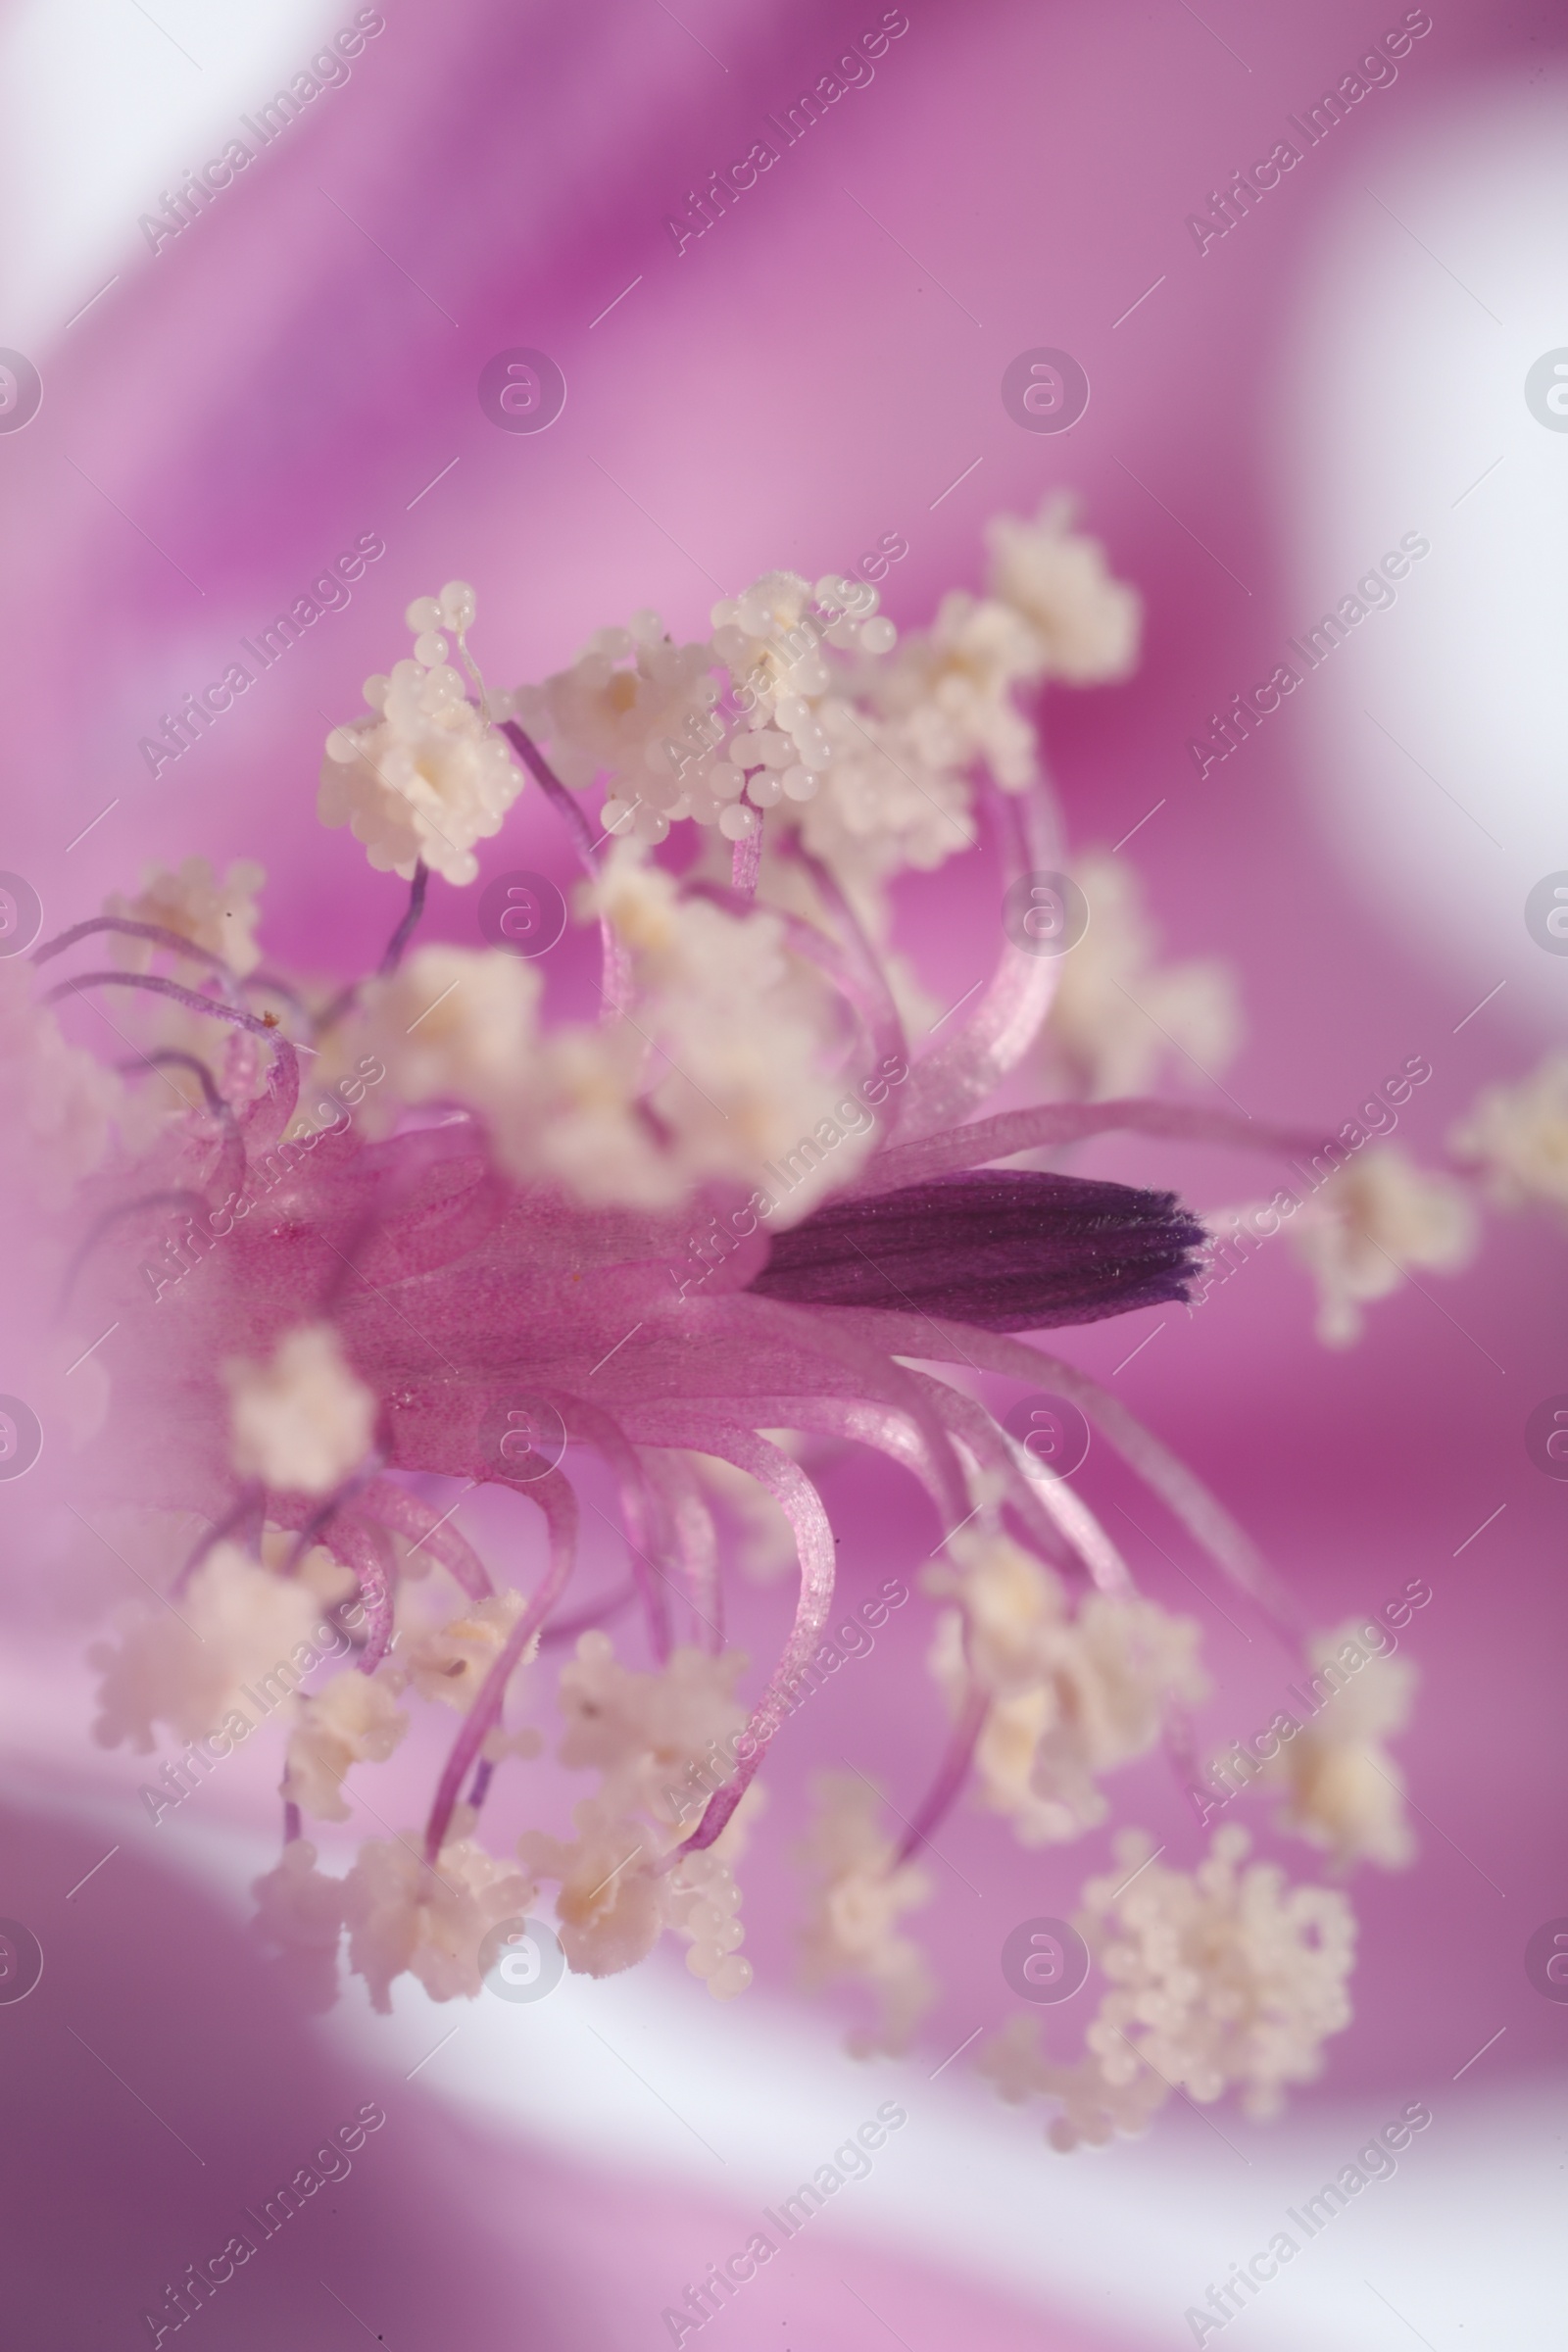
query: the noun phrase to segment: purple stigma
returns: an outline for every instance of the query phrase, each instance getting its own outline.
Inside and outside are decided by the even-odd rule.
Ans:
[[[1001,1333],[1090,1322],[1164,1301],[1184,1301],[1197,1272],[1205,1231],[1172,1195],[1047,1173],[977,1169],[878,1196],[831,1202],[774,1238],[768,1262],[750,1287],[763,1295],[803,1304],[914,1310]]]

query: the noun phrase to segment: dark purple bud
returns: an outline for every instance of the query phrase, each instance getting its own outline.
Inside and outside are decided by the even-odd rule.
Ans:
[[[830,1202],[773,1239],[768,1263],[750,1287],[758,1293],[800,1303],[913,1310],[998,1332],[1025,1331],[1097,1320],[1150,1304],[1186,1299],[1206,1233],[1173,1195],[1040,1172],[976,1170],[872,1197]]]

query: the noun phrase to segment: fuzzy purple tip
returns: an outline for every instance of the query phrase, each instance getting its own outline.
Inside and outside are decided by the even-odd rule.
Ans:
[[[1174,1195],[1039,1172],[976,1170],[871,1197],[831,1202],[775,1238],[767,1264],[750,1287],[764,1295],[804,1304],[911,1309],[1000,1333],[1086,1323],[1154,1303],[1186,1300],[1205,1234]]]

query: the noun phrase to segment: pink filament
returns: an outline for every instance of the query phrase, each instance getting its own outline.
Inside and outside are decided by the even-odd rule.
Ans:
[[[383,1478],[373,1479],[356,1498],[355,1507],[360,1515],[408,1538],[451,1573],[466,1595],[477,1600],[494,1594],[494,1584],[485,1565],[465,1537],[448,1520],[439,1519],[423,1501]]]
[[[903,1023],[880,959],[854,907],[830,868],[798,846],[796,854],[811,878],[820,900],[840,925],[852,959],[857,1000],[863,1004],[873,1054],[882,1064],[892,1060],[908,1064],[908,1049]],[[885,1113],[889,1135],[893,1131],[904,1108],[902,1093],[889,1099]]]
[[[633,1604],[639,1597],[635,1582],[629,1579],[607,1597],[597,1600],[566,1616],[555,1619],[546,1625],[541,1634],[541,1647],[558,1646],[574,1642],[582,1632],[599,1627]]]
[[[1089,1103],[1046,1103],[964,1125],[881,1153],[862,1169],[848,1193],[881,1193],[960,1170],[978,1167],[1025,1151],[1066,1146],[1108,1132],[1138,1132],[1192,1143],[1213,1143],[1287,1156],[1323,1148],[1321,1140],[1228,1113],[1136,1098]]]
[[[426,1829],[424,1858],[433,1865],[438,1859],[465,1779],[491,1729],[499,1721],[510,1678],[564,1591],[574,1562],[578,1522],[577,1500],[569,1482],[552,1469],[522,1489],[545,1514],[550,1544],[550,1565],[483,1682],[451,1751],[436,1791]]]
[[[1137,1592],[1132,1575],[1112,1541],[1076,1491],[1059,1478],[1048,1475],[1039,1488],[1041,1500],[1087,1568],[1099,1590],[1124,1597]]]
[[[1298,1604],[1252,1543],[1206,1486],[1116,1398],[1074,1366],[1031,1348],[1024,1351],[1045,1368],[1048,1382],[1082,1407],[1130,1465],[1235,1585],[1249,1596],[1291,1649],[1298,1650],[1302,1630]]]
[[[755,1425],[822,1435],[872,1447],[919,1480],[933,1503],[940,1520],[948,1510],[949,1491],[938,1474],[919,1429],[906,1409],[856,1397],[783,1395],[746,1399]],[[720,1400],[711,1402],[716,1414],[724,1409]]]
[[[265,1490],[260,1481],[247,1485],[229,1511],[213,1524],[188,1554],[173,1583],[172,1595],[177,1598],[196,1572],[218,1544],[253,1521],[246,1539],[252,1549],[265,1522]]]
[[[670,1653],[670,1629],[667,1596],[672,1546],[664,1521],[662,1497],[652,1491],[642,1461],[618,1419],[574,1394],[545,1389],[533,1392],[560,1413],[571,1441],[590,1444],[601,1453],[615,1480],[625,1538],[632,1556],[632,1575],[641,1595],[656,1660],[662,1667]]]
[[[223,957],[170,928],[125,917],[102,915],[79,922],[33,952],[29,960],[36,965],[44,964],[85,937],[106,933],[144,939],[165,950],[201,963],[231,984],[235,976]]]
[[[883,1401],[907,1414],[924,1439],[939,1503],[952,1525],[964,1517],[969,1506],[966,1485],[947,1435],[925,1396],[904,1368],[892,1360],[891,1351],[875,1346],[868,1327],[870,1310],[808,1307],[754,1295],[716,1303],[731,1310],[744,1308],[759,1357],[771,1334],[786,1348],[798,1348],[805,1358],[829,1359],[841,1378],[822,1381],[827,1394],[842,1393],[842,1371],[856,1375],[858,1401]]]
[[[1006,1443],[1005,1436],[983,1406],[960,1391],[921,1373],[909,1375],[927,1389],[934,1408],[969,1450],[981,1470],[1004,1481],[1002,1500],[1015,1511],[1031,1541],[1044,1556],[1056,1561],[1063,1553],[1062,1528],[1046,1503],[1035,1482],[1024,1473]]]
[[[1036,1534],[1043,1521],[1051,1533],[1042,1548],[1051,1554],[1057,1548],[1054,1537],[1063,1538],[1082,1562],[1100,1590],[1125,1596],[1136,1592],[1134,1581],[1117,1548],[1080,1496],[1058,1477],[1032,1479],[1021,1469],[1018,1451],[987,1412],[972,1399],[943,1383],[912,1373],[928,1392],[934,1408],[968,1446],[984,1469],[1002,1472],[1008,1478],[1005,1498]]]
[[[356,1662],[359,1670],[368,1675],[373,1673],[390,1647],[394,1627],[392,1592],[386,1558],[376,1539],[379,1531],[340,1515],[329,1521],[318,1538],[358,1576],[367,1616],[367,1642]]]
[[[582,865],[591,879],[598,880],[601,870],[598,849],[579,802],[555,773],[533,741],[515,720],[503,721],[501,730],[562,818]],[[626,1011],[634,995],[629,956],[608,918],[601,914],[603,1016],[608,1020]]]
[[[75,975],[47,992],[43,1002],[50,1004],[100,986],[124,987],[168,997],[188,1009],[269,1040],[274,1054],[266,1097],[252,1106],[243,1123],[248,1141],[257,1141],[264,1148],[286,1127],[298,1104],[299,1063],[296,1050],[274,1025],[234,1005],[202,995],[158,975],[108,970]]]
[[[904,1130],[916,1135],[944,1127],[990,1095],[1029,1049],[1049,1010],[1060,973],[1060,957],[1032,955],[1007,939],[990,982],[973,1012],[915,1066],[901,1119]],[[1052,871],[1060,865],[1062,851],[1054,804],[1044,787],[1022,799],[993,791],[990,803],[1001,845],[1004,890],[1029,871]]]
[[[716,1534],[713,1521],[689,1463],[677,1452],[669,1449],[638,1448],[638,1458],[651,1487],[659,1494],[672,1536],[674,1553],[684,1572],[692,1611],[705,1629],[708,1639],[702,1645],[716,1656],[724,1648],[724,1617]]]
[[[920,1845],[925,1844],[958,1795],[972,1764],[974,1751],[989,1712],[990,1701],[985,1691],[972,1679],[968,1686],[948,1745],[932,1785],[910,1821],[891,1868],[905,1863]]]
[[[1250,1599],[1294,1651],[1299,1643],[1298,1615],[1292,1599],[1250,1540],[1205,1486],[1120,1403],[1080,1371],[1062,1360],[1006,1336],[880,1309],[862,1309],[858,1316],[888,1348],[931,1361],[958,1362],[1056,1390],[1079,1404],[1138,1475],[1183,1524],[1204,1551]]]
[[[778,1501],[794,1531],[801,1567],[801,1585],[795,1620],[781,1657],[742,1738],[751,1743],[731,1779],[710,1797],[695,1832],[666,1858],[663,1868],[672,1868],[682,1854],[707,1848],[721,1833],[757,1772],[763,1750],[785,1716],[790,1686],[799,1677],[816,1647],[831,1606],[835,1580],[835,1548],[831,1528],[815,1488],[790,1456],[755,1432],[662,1408],[658,1414],[660,1434],[654,1442],[708,1453],[731,1462],[762,1485]]]

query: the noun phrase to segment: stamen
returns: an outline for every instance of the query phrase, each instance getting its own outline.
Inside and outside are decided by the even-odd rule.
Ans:
[[[109,970],[73,976],[47,992],[43,1002],[50,1004],[99,986],[124,987],[167,996],[190,1010],[227,1022],[271,1041],[275,1054],[293,1055],[293,1045],[281,1036],[276,1026],[236,1006],[201,995],[158,975]]]
[[[218,1545],[249,1523],[246,1544],[248,1549],[259,1556],[260,1539],[265,1521],[265,1491],[258,1481],[246,1487],[230,1509],[208,1530],[188,1554],[173,1583],[172,1592],[176,1597],[183,1592],[198,1569]]]
[[[390,940],[377,968],[377,976],[387,976],[398,968],[409,941],[422,917],[430,870],[422,859],[416,860],[411,886],[410,902]],[[358,979],[347,984],[328,1004],[316,1022],[316,1032],[318,1036],[335,1025],[358,1002],[364,982]]]
[[[600,870],[600,860],[592,832],[579,802],[555,773],[532,739],[514,718],[502,721],[499,731],[510,742],[536,782],[562,817],[588,876],[597,880]]]
[[[408,943],[422,916],[430,871],[421,859],[416,861],[412,881],[410,903],[387,947],[378,969],[379,974],[386,975],[397,969]]]
[[[86,936],[107,933],[140,938],[200,962],[231,982],[233,976],[231,968],[221,956],[165,926],[118,916],[102,915],[81,921],[34,951],[29,960],[37,966],[50,960]]]
[[[183,1067],[197,1078],[209,1112],[232,1128],[235,1122],[232,1107],[219,1094],[208,1067],[197,1055],[170,1049],[153,1051],[117,1062],[114,1066],[120,1073],[135,1075],[148,1068],[159,1069],[172,1066]]]
[[[502,721],[499,731],[508,740],[564,821],[579,858],[591,880],[598,880],[602,870],[597,846],[580,803],[555,773],[531,738],[514,718]],[[631,1002],[632,990],[629,957],[607,915],[600,915],[603,956],[602,993],[606,1019],[620,1014]]]
[[[578,1524],[577,1498],[568,1482],[552,1469],[530,1483],[526,1493],[545,1514],[550,1540],[550,1565],[486,1676],[455,1743],[438,1786],[426,1828],[424,1855],[432,1866],[439,1858],[465,1775],[480,1753],[485,1737],[499,1719],[510,1678],[564,1592],[574,1563]]]

